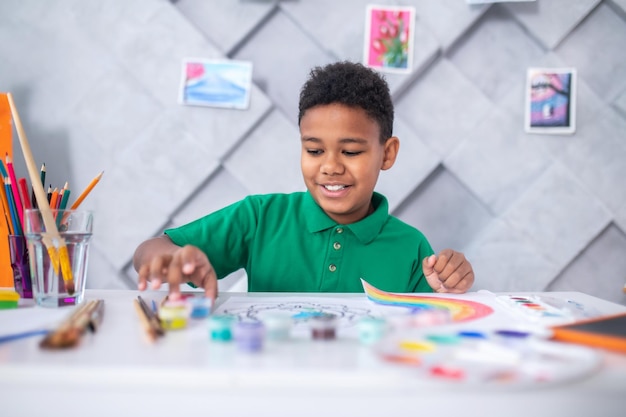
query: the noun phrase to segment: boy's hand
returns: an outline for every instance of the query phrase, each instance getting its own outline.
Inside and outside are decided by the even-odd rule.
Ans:
[[[214,300],[217,296],[217,276],[211,264],[205,254],[198,248],[194,246],[188,245],[177,250],[171,254],[167,254],[153,257],[150,263],[142,265],[138,271],[138,290],[145,290],[150,280],[152,289],[159,289],[163,282],[169,283],[169,298],[174,300],[180,298],[180,283],[191,282],[199,288],[205,289],[205,296]]]
[[[423,271],[427,281],[436,293],[465,293],[472,285],[474,281],[474,273],[471,265],[462,253],[454,251],[450,249],[445,249],[437,255],[432,255],[423,259]]]

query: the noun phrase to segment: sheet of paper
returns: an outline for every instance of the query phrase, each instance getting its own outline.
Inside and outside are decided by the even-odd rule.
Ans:
[[[47,309],[42,307],[28,306],[20,306],[18,309],[12,309],[0,310],[0,337],[31,331],[45,329],[50,329],[70,315],[74,308]]]

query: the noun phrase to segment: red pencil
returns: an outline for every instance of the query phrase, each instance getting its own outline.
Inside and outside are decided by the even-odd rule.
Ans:
[[[28,190],[27,179],[22,177],[18,179],[19,190],[20,190],[22,200],[24,204],[24,209],[31,209],[32,207]]]

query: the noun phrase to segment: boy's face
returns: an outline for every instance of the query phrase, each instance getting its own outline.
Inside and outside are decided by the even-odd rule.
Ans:
[[[305,183],[310,193],[326,214],[338,223],[349,224],[360,220],[370,213],[371,198],[380,170],[389,169],[395,161],[399,146],[399,140],[395,137],[389,138],[384,145],[380,143],[380,129],[378,123],[368,116],[364,110],[334,103],[334,104],[316,106],[307,110],[300,121],[300,127],[302,146],[301,167]]]

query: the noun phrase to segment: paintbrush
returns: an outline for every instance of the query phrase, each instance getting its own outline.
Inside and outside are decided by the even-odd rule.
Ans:
[[[49,332],[46,336],[40,343],[40,347],[47,349],[61,349],[76,346],[80,341],[82,336],[88,329],[95,333],[102,320],[104,308],[104,300],[94,300],[82,304],[64,321],[53,331]]]

